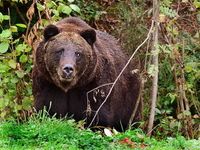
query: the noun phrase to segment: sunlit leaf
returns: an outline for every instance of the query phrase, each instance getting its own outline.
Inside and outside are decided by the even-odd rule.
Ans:
[[[62,13],[69,15],[71,13],[72,9],[68,6],[64,6],[62,10]]]
[[[21,55],[19,60],[22,64],[23,63],[27,62],[28,58],[27,55]]]
[[[9,29],[6,29],[5,31],[4,29],[0,35],[1,38],[5,40],[6,39],[10,37],[11,37],[12,33]]]
[[[11,68],[15,69],[17,64],[16,61],[15,61],[11,59],[11,61],[10,59],[8,63]]]
[[[9,20],[10,18],[11,17],[7,15],[3,15],[3,19],[5,20]]]
[[[24,51],[26,52],[30,52],[31,51],[31,47],[28,47],[28,45]]]
[[[10,26],[11,33],[12,32],[17,32],[18,30],[16,26]]]
[[[0,22],[2,22],[4,20],[3,15],[0,11]]]
[[[23,70],[19,70],[15,71],[15,72],[19,78],[23,78],[25,74]]]
[[[54,1],[51,1],[47,2],[47,8],[51,8],[57,5],[56,4]]]
[[[0,109],[4,107],[4,100],[2,99],[0,99]]]
[[[32,104],[32,99],[27,97],[25,97],[22,101],[22,107],[26,110],[30,109],[30,108]]]
[[[76,12],[80,13],[80,9],[77,5],[73,4],[68,5],[72,8],[71,9],[75,11]]]
[[[75,1],[73,0],[68,0],[69,3],[73,3]]]
[[[3,15],[0,11],[0,22],[3,22],[5,20],[9,20],[10,18],[11,17],[7,15]]]
[[[193,66],[191,65],[186,65],[185,67],[185,71],[188,73],[192,72],[193,70]]]
[[[40,4],[41,3],[36,3],[37,7],[37,8],[39,11],[43,11],[45,8],[46,7]]]
[[[199,0],[195,0],[193,3],[196,8],[200,8],[200,1]]]
[[[28,27],[24,24],[16,24],[16,26],[23,28],[27,28]]]
[[[59,16],[59,12],[58,11],[54,9],[53,11],[52,9],[52,11],[55,16]]]
[[[4,93],[2,88],[1,90],[0,88],[0,97],[3,96],[3,92]]]
[[[24,44],[20,44],[16,46],[16,51],[23,52],[25,51],[23,50],[25,50],[27,46]]]
[[[0,43],[0,53],[6,53],[7,52],[9,47],[9,43],[5,42],[1,42],[3,43]]]
[[[10,69],[9,66],[8,66],[4,64],[0,64],[0,73],[3,73],[9,70]]]
[[[19,80],[15,77],[11,79],[11,83],[16,84]]]
[[[59,8],[58,6],[58,11],[68,15],[72,12],[72,9],[68,6],[60,3]]]

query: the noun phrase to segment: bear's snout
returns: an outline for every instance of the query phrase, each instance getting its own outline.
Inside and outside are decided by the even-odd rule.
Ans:
[[[67,64],[63,66],[62,70],[64,77],[64,78],[69,79],[73,78],[74,72],[74,66],[70,64]]]

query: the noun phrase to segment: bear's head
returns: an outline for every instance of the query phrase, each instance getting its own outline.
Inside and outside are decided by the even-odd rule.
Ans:
[[[44,40],[45,42],[44,47],[45,51],[44,60],[46,68],[54,84],[61,88],[62,90],[66,92],[70,89],[77,85],[81,86],[84,82],[92,73],[94,71],[96,58],[95,53],[93,48],[96,40],[96,33],[94,29],[89,29],[83,30],[79,32],[69,32],[59,31],[58,27],[54,25],[50,25],[45,28],[44,33]]]

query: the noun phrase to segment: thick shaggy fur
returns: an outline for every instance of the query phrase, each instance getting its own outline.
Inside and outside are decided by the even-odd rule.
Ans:
[[[54,25],[47,26],[44,32],[44,40],[39,45],[36,51],[36,56],[33,71],[33,92],[35,100],[35,106],[36,110],[42,110],[46,106],[51,116],[55,114],[59,117],[61,117],[73,115],[75,120],[80,120],[85,119],[89,124],[96,111],[104,100],[111,86],[104,86],[89,94],[89,98],[91,109],[91,115],[86,117],[87,105],[87,100],[86,96],[87,92],[100,85],[113,82],[124,66],[128,59],[127,57],[122,51],[115,38],[108,34],[91,28],[87,23],[78,18],[70,17],[71,18],[66,18],[58,22]],[[131,71],[135,67],[131,63],[119,79],[107,101],[100,110],[95,120],[93,125],[97,125],[110,127],[114,127],[121,131],[121,127],[126,128],[131,115],[139,95],[140,89],[140,82],[137,74],[132,74]],[[75,51],[77,45],[80,45],[86,59],[80,63],[76,63],[76,75],[73,84],[69,83],[63,83],[59,79],[55,68],[60,66],[58,60],[49,51],[53,52],[53,47],[57,47],[64,46],[67,50],[71,52]],[[134,121],[138,121],[140,118],[140,109],[138,109]],[[65,57],[64,61],[67,61],[68,58]],[[95,31],[94,33],[89,30]],[[72,55],[69,59],[74,56]],[[50,100],[51,102],[51,108],[50,105]]]

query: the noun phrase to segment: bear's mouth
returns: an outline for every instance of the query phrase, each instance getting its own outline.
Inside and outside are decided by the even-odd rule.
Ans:
[[[64,83],[68,83],[73,81],[75,77],[75,76],[74,72],[73,74],[66,74],[60,71],[56,72],[58,73],[58,77],[60,81]]]
[[[73,75],[74,76],[61,75],[59,77],[62,82],[72,82],[75,76]]]

